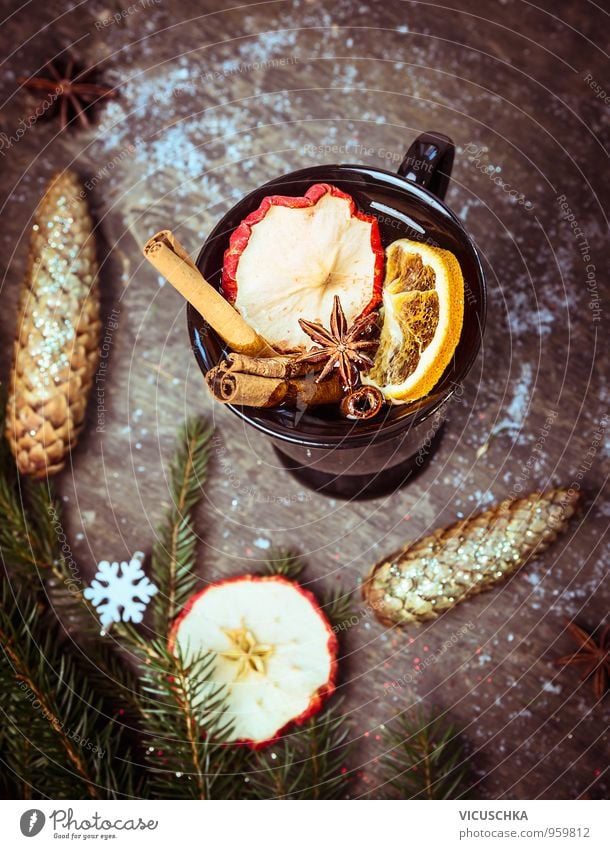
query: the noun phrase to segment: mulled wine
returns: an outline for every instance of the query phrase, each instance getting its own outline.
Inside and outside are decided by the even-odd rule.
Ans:
[[[370,496],[393,488],[406,478],[425,436],[429,442],[432,424],[436,433],[442,421],[442,408],[468,372],[480,346],[485,318],[485,281],[476,249],[455,215],[429,189],[444,193],[452,158],[452,145],[446,138],[426,133],[412,147],[399,174],[356,165],[329,165],[304,169],[273,180],[245,197],[219,222],[202,249],[196,265],[207,281],[234,301],[246,321],[255,316],[255,329],[280,348],[280,355],[312,361],[317,373],[305,373],[306,400],[278,396],[273,406],[260,407],[228,404],[242,419],[270,437],[284,464],[309,486],[327,493],[349,497]],[[334,303],[324,324],[319,292],[311,292],[310,278],[286,298],[287,308],[282,312],[280,302],[257,313],[256,288],[262,285],[278,286],[286,263],[287,227],[305,233],[321,196],[326,205],[319,229],[339,229],[361,273],[357,287],[346,285],[345,262],[334,266],[330,290],[321,289],[328,305],[332,294]],[[426,330],[424,319],[436,310],[434,329],[439,326],[437,292],[448,300],[445,314],[454,317],[453,327],[447,326],[437,347],[420,370],[423,380],[408,380],[419,373],[407,345],[402,364],[396,362],[406,346],[389,347],[397,330],[384,334],[383,321],[365,320],[381,306],[380,276],[385,261],[387,291],[384,296],[382,315],[407,303],[419,311],[403,335]],[[189,333],[199,365],[206,374],[224,362],[230,350],[193,307],[188,308]],[[299,209],[300,220],[291,222],[289,207],[274,213],[274,227],[279,222],[276,257],[273,252],[273,232],[251,244],[250,257],[243,250],[271,196]],[[354,320],[363,322],[353,358],[345,356],[345,335],[336,356],[337,341],[331,331],[351,332]],[[336,197],[353,199],[353,215],[331,217],[331,192],[320,187],[331,187]],[[361,397],[353,399],[355,416],[346,418],[345,406],[332,393],[361,392]],[[371,414],[366,386],[384,395],[391,379],[389,394]],[[325,384],[329,403],[307,402]],[[457,267],[462,291],[461,311],[455,300]],[[387,270],[392,262],[397,279],[388,287]],[[424,270],[434,268],[435,290]],[[327,256],[323,233],[320,257]],[[405,291],[404,280],[411,280],[411,290]],[[413,169],[414,156],[423,168]]]

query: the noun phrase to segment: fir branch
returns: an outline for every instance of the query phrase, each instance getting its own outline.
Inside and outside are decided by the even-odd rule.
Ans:
[[[53,551],[52,528],[48,512],[49,501],[45,493],[45,484],[33,481],[20,479],[6,437],[0,436],[0,549],[5,564],[19,570],[22,575],[31,585],[37,569],[45,569],[52,565]]]
[[[455,726],[446,722],[443,715],[426,714],[419,709],[411,714],[403,714],[395,718],[386,731],[386,742],[391,748],[379,759],[388,790],[385,798],[429,799],[442,799],[465,798],[464,784],[467,777],[467,765]]]
[[[35,538],[38,557],[37,566],[47,568],[53,565],[55,561],[61,557],[61,547],[59,543],[57,530],[54,525],[54,521],[59,514],[59,510],[50,481],[37,481],[20,479],[21,488],[24,494],[25,510],[29,521],[28,526],[29,535]]]
[[[125,723],[131,725],[136,722],[141,710],[139,695],[139,682],[124,645],[116,642],[112,646],[100,639],[100,627],[99,616],[92,604],[83,594],[83,582],[76,577],[65,557],[57,556],[53,561],[51,580],[47,581],[47,597],[53,614],[61,625],[62,632],[70,638],[73,652],[92,686],[120,711]],[[147,639],[127,623],[117,622],[108,627],[107,632],[112,631],[128,645],[148,648]],[[59,515],[57,505],[55,515]]]
[[[154,627],[159,635],[166,636],[177,613],[193,592],[196,581],[195,573],[197,536],[193,522],[193,510],[201,498],[201,488],[206,479],[213,428],[203,419],[196,417],[188,421],[178,437],[178,446],[170,470],[170,492],[172,503],[159,530],[159,536],[154,546],[151,566],[152,578],[159,590],[151,605]]]
[[[353,597],[351,592],[339,587],[322,596],[320,602],[320,606],[335,630],[341,629],[342,630],[347,629],[349,621],[355,615],[355,610],[353,604]]]
[[[61,529],[61,509],[48,482],[36,486],[32,500],[31,523],[38,528],[38,537],[41,549],[46,548],[50,565],[46,583],[46,598],[56,619],[63,624],[62,629],[66,634],[78,633],[78,641],[73,641],[75,651],[80,653],[80,662],[86,667],[85,672],[96,689],[112,696],[113,701],[124,700],[132,716],[139,710],[139,703],[136,695],[138,686],[137,680],[130,667],[113,649],[100,641],[100,625],[97,611],[83,593],[84,584],[79,566],[73,561],[71,554],[64,555],[56,528]],[[122,635],[127,627],[124,623],[114,623],[113,628]],[[146,641],[138,634],[138,643],[142,645]]]
[[[128,623],[113,623],[112,631],[135,656],[140,667],[140,687],[136,686],[126,663],[105,645],[100,646],[98,614],[82,596],[80,574],[71,557],[62,552],[57,529],[61,514],[48,485],[20,481],[10,455],[0,457],[0,544],[11,566],[28,576],[37,575],[35,567],[45,567],[54,612],[79,633],[79,640],[86,637],[87,655],[76,659],[59,647],[59,633],[30,601],[30,609],[21,599],[13,611],[7,602],[0,611],[0,640],[6,651],[0,658],[0,706],[6,721],[0,750],[6,776],[19,776],[20,795],[72,798],[84,794],[106,798],[144,794],[144,798],[239,798],[249,794],[261,798],[341,798],[348,787],[343,765],[346,756],[348,725],[338,706],[314,718],[273,747],[278,758],[271,760],[269,750],[259,756],[225,743],[230,730],[224,692],[214,681],[212,655],[188,658],[168,647],[167,635],[175,616],[194,590],[197,535],[193,521],[209,459],[211,429],[201,418],[188,421],[169,474],[172,501],[153,551],[152,576],[160,591],[149,606],[158,637],[154,639]],[[140,771],[136,772],[128,756],[119,757],[124,732],[114,720],[108,681],[116,698],[129,703],[130,717],[137,724],[144,753],[138,758]],[[295,580],[304,566],[293,552],[278,550],[262,571]],[[349,617],[348,595],[337,590],[323,605],[332,622]],[[86,730],[108,757],[96,761],[74,741],[72,733]],[[15,685],[16,676],[43,708],[35,711]],[[245,773],[255,758],[261,769]],[[27,734],[19,730],[25,715]]]
[[[307,721],[303,727],[296,729],[276,745],[257,754],[258,769],[248,775],[255,794],[259,798],[290,799],[343,799],[347,793],[349,777],[344,770],[344,763],[350,747],[348,741],[349,723],[342,711],[340,702],[336,702],[333,707]]]
[[[146,751],[146,764],[151,774],[151,790],[153,797],[187,799],[230,798],[225,781],[233,772],[231,762],[235,760],[233,748],[223,745],[230,730],[222,687],[213,683],[213,655],[203,655],[187,660],[178,645],[172,652],[161,639],[153,642],[154,660],[149,654],[142,658],[142,729]]]
[[[61,538],[65,539],[61,522],[61,511],[59,503],[55,498],[50,481],[34,481],[20,477],[6,438],[0,435],[0,550],[8,574],[16,573],[34,591],[45,590],[45,599],[49,601],[58,619],[78,621],[79,635],[98,638],[99,634],[99,620],[96,612],[82,595],[82,582],[80,572],[69,551],[65,553]],[[33,580],[42,576],[47,584]]]
[[[290,580],[296,580],[301,574],[305,567],[305,565],[300,559],[297,553],[289,549],[281,548],[277,548],[272,551],[264,566],[260,570],[259,574],[266,576],[278,575]]]
[[[68,757],[68,768],[74,768],[69,751],[77,758],[81,753],[79,746],[66,737],[63,753],[57,751],[57,736],[48,733],[54,728],[59,732],[63,718],[54,723],[52,704],[66,708],[57,692],[68,698],[65,681],[54,681],[50,669],[60,669],[63,662],[69,665],[73,689],[83,700],[88,692],[92,711],[88,719],[86,711],[70,720],[73,734],[82,717],[95,723],[102,752],[110,753],[119,737],[113,716],[125,714],[120,724],[134,719],[138,703],[132,696],[138,687],[131,668],[99,641],[99,620],[96,612],[82,595],[80,573],[70,554],[63,551],[60,508],[53,495],[51,484],[20,478],[6,439],[0,437],[0,547],[8,573],[24,581],[35,610],[35,619],[22,618],[23,602],[10,598],[8,586],[4,584],[0,622],[6,626],[1,639],[4,650],[2,673],[5,686],[0,704],[7,720],[3,758],[9,774],[22,776],[15,790],[19,796],[28,797],[32,792],[26,776],[57,784],[50,792],[70,798],[79,792],[73,781],[62,768],[52,766]],[[26,735],[16,732],[23,719],[23,691],[16,688],[14,676],[20,656],[12,657],[12,647],[6,644],[8,622],[21,633],[26,647],[35,642],[34,667],[41,675],[39,683],[27,677],[22,679],[31,700],[38,699],[42,707],[29,718]],[[122,788],[136,787],[130,765],[109,756],[94,764],[99,786],[106,789],[106,796],[120,795]],[[72,640],[70,650],[77,653],[66,659],[64,633],[78,631],[78,640]],[[14,723],[8,711],[11,692],[19,696]],[[46,632],[37,634],[41,616],[54,635],[50,642]],[[45,612],[49,606],[55,621],[50,622]],[[49,746],[50,760],[42,754]],[[46,691],[46,686],[54,686],[56,690]]]
[[[44,767],[46,759],[39,749],[35,747],[32,737],[39,738],[40,731],[36,729],[37,717],[32,717],[29,723],[27,736],[18,728],[17,716],[8,714],[4,709],[0,707],[0,715],[5,732],[5,741],[0,752],[0,775],[3,785],[3,798],[24,799],[42,798],[44,794],[31,782],[35,780],[44,783],[44,773],[41,773],[41,766]],[[4,682],[2,672],[0,668],[0,680]],[[0,701],[5,703],[6,695]],[[23,711],[21,711],[21,721],[23,721]]]
[[[123,623],[111,626],[139,659],[141,675],[140,726],[146,751],[145,766],[150,775],[150,793],[156,798],[230,798],[238,794],[243,782],[243,750],[225,745],[230,726],[224,692],[213,680],[213,654],[186,659],[179,645],[169,649],[168,633],[177,613],[194,591],[197,535],[193,521],[195,508],[201,499],[209,458],[212,429],[203,419],[190,419],[180,436],[170,474],[171,506],[159,531],[159,538],[153,549],[152,578],[160,590],[149,605],[158,637],[147,639],[133,626]]]
[[[4,758],[7,765],[24,783],[28,782],[40,792],[61,798],[117,798],[126,787],[135,785],[129,760],[116,758],[116,751],[124,749],[122,731],[108,715],[108,706],[91,685],[72,657],[60,648],[56,631],[40,613],[36,601],[21,593],[12,598],[7,582],[3,582],[0,605],[0,710],[7,725]]]
[[[90,682],[96,691],[105,694],[107,699],[115,707],[115,711],[121,718],[121,723],[134,730],[141,715],[141,701],[140,682],[134,671],[128,653],[118,650],[99,640],[91,650],[88,646],[87,655],[79,659]]]

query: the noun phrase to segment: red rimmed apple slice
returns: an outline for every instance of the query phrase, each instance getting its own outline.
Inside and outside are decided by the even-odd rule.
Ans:
[[[269,196],[233,232],[224,259],[222,288],[226,298],[235,305],[247,322],[279,351],[302,351],[311,347],[311,341],[299,326],[298,318],[319,322],[326,319],[332,308],[334,296],[338,294],[349,324],[374,309],[380,302],[382,293],[384,254],[376,218],[358,211],[352,197],[332,185],[320,183],[312,186],[303,197]]]
[[[312,594],[293,582],[279,576],[262,577],[248,575],[212,584],[191,599],[173,626],[169,643],[171,651],[179,644],[187,660],[203,652],[214,652],[216,656],[213,683],[224,685],[229,714],[226,718],[234,723],[229,741],[243,743],[258,748],[273,742],[289,725],[300,724],[320,710],[324,700],[335,690],[337,640],[327,620]]]

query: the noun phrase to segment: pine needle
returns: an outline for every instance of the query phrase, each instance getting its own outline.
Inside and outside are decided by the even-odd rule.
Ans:
[[[268,559],[258,574],[271,576],[278,575],[292,581],[296,581],[301,575],[305,568],[304,562],[300,559],[300,555],[291,549],[277,548],[272,550]],[[322,596],[319,602],[320,606],[332,625],[338,627],[345,624],[354,614],[353,602],[351,593],[340,588],[336,588],[328,594]]]
[[[231,763],[235,751],[223,744],[230,730],[226,709],[224,692],[221,687],[213,683],[214,655],[201,655],[187,661],[177,645],[175,652],[170,652],[163,640],[153,642],[154,656],[142,657],[142,722],[143,742],[146,748],[145,763],[151,775],[151,795],[156,798],[193,799],[230,798],[225,779],[232,773]]]
[[[49,513],[49,503],[44,484],[20,479],[17,474],[16,466],[5,437],[0,435],[0,550],[4,563],[20,571],[20,576],[31,584],[35,583],[38,570],[48,569],[52,564],[54,545],[52,519]]]
[[[285,578],[288,580],[296,580],[301,574],[305,567],[298,554],[290,549],[280,548],[275,548],[271,553],[265,564],[260,571],[260,575],[266,575],[270,576],[277,575]]]
[[[26,483],[19,478],[5,443],[0,448],[0,545],[6,566],[31,587],[27,595],[13,600],[5,583],[0,615],[0,753],[2,783],[18,798],[118,798],[127,797],[196,799],[265,798],[327,799],[345,798],[349,781],[344,765],[348,749],[348,722],[338,702],[282,739],[275,747],[260,753],[225,744],[230,731],[225,693],[214,681],[212,655],[186,659],[179,650],[168,649],[168,634],[176,615],[195,589],[197,535],[193,521],[208,468],[212,429],[204,420],[190,419],[182,433],[170,473],[171,503],[153,550],[151,576],[159,590],[148,608],[158,637],[122,621],[111,626],[116,639],[138,660],[141,680],[136,684],[124,656],[100,641],[97,614],[82,596],[79,566],[61,549],[61,515],[49,484]],[[297,580],[305,566],[294,552],[280,549],[273,552],[262,573]],[[349,593],[337,590],[321,603],[331,622],[338,627],[352,616]],[[403,775],[405,759],[415,757],[409,746],[388,756],[396,781]],[[61,644],[62,630],[53,614],[78,632],[78,656],[74,645]],[[73,738],[85,733],[106,755],[100,759]],[[447,738],[425,755],[438,772],[438,751],[446,751]],[[133,764],[126,748],[131,728],[138,731]],[[431,773],[428,788],[448,788]],[[33,698],[25,700],[15,680],[23,682]],[[451,771],[442,757],[441,779]],[[120,704],[121,722],[115,719]],[[453,774],[460,769],[454,759]],[[32,707],[36,699],[43,709]]]
[[[206,654],[187,661],[178,644],[172,651],[168,646],[168,635],[176,615],[194,592],[196,580],[196,551],[198,538],[194,525],[194,513],[203,496],[213,430],[205,420],[193,417],[179,435],[177,447],[170,471],[170,491],[172,503],[160,528],[152,559],[152,578],[159,589],[149,607],[157,636],[151,640],[129,625],[113,626],[113,630],[132,650],[140,662],[139,722],[145,751],[143,766],[150,776],[150,794],[155,798],[196,799],[230,798],[242,789],[243,777],[239,762],[244,754],[224,744],[230,729],[224,690],[213,683],[214,656]]]
[[[23,592],[13,597],[7,583],[3,581],[0,603],[0,712],[5,731],[2,761],[22,783],[21,797],[33,793],[59,798],[117,798],[136,785],[120,725],[110,719],[111,705],[96,692],[72,657],[61,649],[56,629],[41,614],[38,603]]]
[[[329,620],[335,631],[344,630],[348,629],[352,618],[357,615],[354,610],[352,593],[339,587],[327,594],[322,596],[320,603],[322,609]]]
[[[193,520],[194,509],[202,497],[202,487],[206,480],[213,429],[203,418],[195,417],[189,420],[179,434],[177,448],[170,470],[170,494],[172,503],[158,531],[158,537],[153,549],[151,568],[152,578],[159,590],[151,605],[154,626],[159,636],[166,636],[176,615],[195,589],[196,548],[198,539]]]
[[[340,701],[335,701],[334,705],[306,722],[302,728],[296,728],[278,744],[257,754],[258,769],[249,774],[249,780],[258,799],[344,799],[348,789],[349,778],[344,766],[349,749],[348,737],[349,731],[348,718],[342,713]]]
[[[465,798],[466,793],[465,784],[467,773],[466,761],[455,726],[446,722],[443,715],[427,714],[420,710],[402,714],[393,720],[386,731],[385,740],[388,750],[379,758],[386,784],[385,798],[428,799],[446,799]]]

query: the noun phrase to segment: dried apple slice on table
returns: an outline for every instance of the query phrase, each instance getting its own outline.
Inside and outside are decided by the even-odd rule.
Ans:
[[[256,748],[272,743],[289,725],[300,724],[319,711],[324,701],[335,690],[337,639],[313,595],[295,583],[279,576],[264,577],[247,575],[212,584],[191,599],[173,627],[169,643],[172,651],[179,645],[187,661],[205,652],[212,652],[216,659],[211,687],[222,685],[227,707],[226,721],[233,723],[229,741],[244,743]]]
[[[429,393],[441,377],[453,355],[461,335],[464,310],[464,282],[460,266],[456,258],[450,251],[405,239],[401,239],[392,243],[387,250],[387,262],[382,309],[383,325],[373,367],[363,378],[363,383],[378,387],[388,401],[399,404],[418,400]]]
[[[376,219],[359,211],[350,195],[329,184],[320,183],[312,186],[303,197],[269,196],[234,231],[224,258],[222,285],[223,294],[240,312],[246,321],[279,351],[303,351],[310,347],[311,341],[299,325],[299,317],[316,322],[324,321],[332,310],[334,295],[339,296],[348,324],[375,309],[381,301],[384,255]]]

